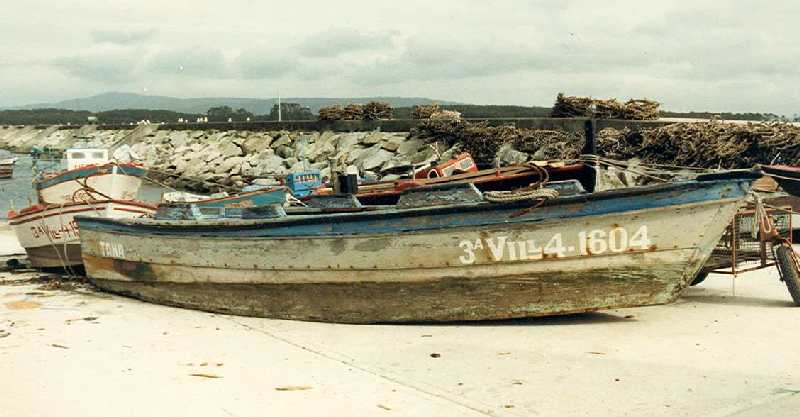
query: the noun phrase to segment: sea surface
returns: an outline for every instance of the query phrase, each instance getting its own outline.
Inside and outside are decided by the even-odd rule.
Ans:
[[[18,159],[15,165],[12,179],[0,179],[0,220],[7,220],[9,210],[19,210],[37,202],[36,194],[33,188],[32,181],[34,174],[34,160],[28,155],[16,155]],[[161,195],[164,191],[164,188],[145,182],[139,190],[138,198],[139,200],[156,202],[160,201]],[[37,161],[38,168],[55,169],[64,169],[63,162]]]

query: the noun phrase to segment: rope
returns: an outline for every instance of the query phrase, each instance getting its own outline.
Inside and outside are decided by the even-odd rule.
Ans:
[[[510,202],[537,199],[541,199],[542,201],[555,198],[559,196],[558,190],[547,188],[537,188],[535,189],[527,189],[511,191],[490,191],[484,192],[484,198],[488,201],[497,203],[498,202]]]

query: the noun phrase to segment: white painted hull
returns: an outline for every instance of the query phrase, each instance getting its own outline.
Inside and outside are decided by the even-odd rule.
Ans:
[[[120,200],[135,200],[143,180],[139,176],[124,174],[115,165],[110,173],[85,177],[58,183],[38,190],[39,201],[43,204],[59,204],[103,199]]]
[[[34,267],[59,267],[81,264],[80,251],[80,233],[74,217],[78,215],[93,217],[122,218],[133,218],[154,213],[155,208],[143,203],[119,201],[95,201],[87,203],[77,203],[61,206],[49,206],[29,211],[24,211],[10,218],[9,223],[17,236],[21,246],[25,249],[29,256],[29,260]]]

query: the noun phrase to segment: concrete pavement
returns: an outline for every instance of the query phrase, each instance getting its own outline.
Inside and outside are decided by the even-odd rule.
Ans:
[[[795,307],[773,268],[740,276],[733,297],[730,277],[712,274],[701,286],[690,288],[676,304],[551,318],[478,323],[398,325],[341,325],[226,316],[160,306],[94,291],[90,286],[61,286],[32,281],[39,273],[15,274],[0,271],[0,416],[137,416],[685,416],[794,416],[800,408],[800,308]],[[0,231],[0,254],[10,251],[2,235]]]

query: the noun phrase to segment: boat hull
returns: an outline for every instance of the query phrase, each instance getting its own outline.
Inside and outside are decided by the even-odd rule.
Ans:
[[[76,203],[53,206],[36,206],[24,210],[19,214],[10,215],[9,223],[17,236],[21,246],[25,249],[31,266],[38,268],[50,268],[74,266],[82,264],[79,230],[74,216],[80,215],[92,217],[127,218],[153,214],[156,208],[148,204],[128,201],[112,201],[108,200],[85,203]]]
[[[721,181],[702,187],[654,187],[642,197],[632,193],[606,192],[606,199],[580,196],[536,208],[529,204],[479,205],[448,208],[403,210],[268,221],[225,221],[175,222],[151,220],[110,221],[79,218],[86,271],[97,287],[154,302],[217,312],[276,318],[355,323],[421,321],[483,320],[562,314],[672,302],[705,262],[742,201],[747,186],[742,182]]]
[[[40,204],[60,204],[88,200],[106,199],[119,200],[131,200],[135,199],[146,172],[140,167],[133,165],[123,165],[112,164],[103,166],[91,166],[64,172],[56,176],[36,181],[35,186]]]

